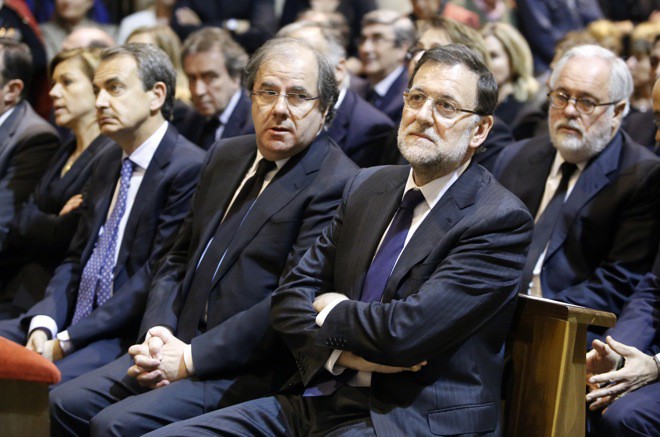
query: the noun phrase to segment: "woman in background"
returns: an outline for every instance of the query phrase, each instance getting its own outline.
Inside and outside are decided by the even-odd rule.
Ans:
[[[84,199],[83,186],[90,176],[97,154],[106,147],[112,147],[113,142],[101,134],[96,120],[95,99],[92,83],[94,71],[100,61],[100,49],[75,49],[58,53],[49,66],[52,85],[49,95],[53,101],[55,124],[71,130],[74,137],[57,151],[43,177],[28,201],[18,214],[9,234],[11,245],[7,253],[0,254],[0,264],[3,270],[17,272],[0,294],[4,304],[0,305],[0,319],[16,317],[42,298],[46,287],[55,269],[63,260],[76,229]]]
[[[498,104],[495,111],[495,115],[501,118],[511,129],[516,139],[521,139],[532,135],[529,131],[532,127],[528,121],[530,111],[534,112],[538,104],[535,99],[539,84],[533,76],[533,60],[531,51],[525,39],[516,28],[505,23],[487,23],[480,32],[483,37],[491,59],[490,68],[499,87]]]

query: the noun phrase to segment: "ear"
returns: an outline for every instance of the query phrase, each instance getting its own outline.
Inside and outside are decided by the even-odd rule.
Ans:
[[[626,102],[625,101],[621,101],[614,106],[614,116],[618,118],[622,118],[623,116],[624,110],[626,106]]]
[[[19,79],[12,79],[6,83],[3,87],[4,91],[3,101],[6,106],[13,106],[17,104],[21,98],[21,93],[24,88],[24,83]]]
[[[166,85],[162,82],[156,82],[152,88],[149,92],[151,93],[150,110],[153,112],[159,112],[164,104],[166,99],[167,91]]]
[[[472,128],[471,137],[469,147],[476,149],[484,142],[486,138],[494,123],[494,117],[489,115],[481,118]]]
[[[345,79],[348,73],[346,59],[341,59],[337,65],[335,69],[335,74],[338,86],[341,90],[341,86]]]

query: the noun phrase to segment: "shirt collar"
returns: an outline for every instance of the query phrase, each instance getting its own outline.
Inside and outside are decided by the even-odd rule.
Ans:
[[[385,96],[392,85],[398,77],[404,70],[404,66],[401,65],[389,74],[383,79],[374,86],[374,89],[377,94],[382,97]]]
[[[420,189],[429,208],[432,209],[451,186],[463,173],[467,168],[471,160],[468,160],[467,162],[450,173],[444,176],[434,180],[420,187],[414,181],[412,167],[410,170],[404,191],[404,195],[409,190],[415,188]]]
[[[16,107],[17,106],[13,106],[0,116],[0,127],[5,122],[14,111]]]
[[[338,109],[343,101],[345,97],[346,93],[346,88],[341,88],[337,101],[334,107],[336,109]]]
[[[130,160],[141,169],[146,170],[156,151],[167,131],[169,124],[166,120],[155,132],[130,155]],[[124,151],[123,156],[124,158],[129,157]]]
[[[232,96],[229,102],[218,118],[222,125],[226,125],[228,122],[240,98],[243,91],[240,87]]]

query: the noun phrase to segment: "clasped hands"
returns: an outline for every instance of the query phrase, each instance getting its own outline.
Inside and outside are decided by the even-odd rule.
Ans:
[[[159,326],[150,329],[148,337],[143,343],[134,345],[129,348],[128,353],[133,357],[135,364],[128,369],[127,374],[132,377],[136,378],[139,384],[152,389],[162,387],[176,381],[190,376],[184,360],[184,350],[187,345],[172,334],[167,328]]]
[[[593,349],[587,353],[586,363],[587,371],[587,383],[590,390],[585,399],[589,404],[589,409],[593,411],[606,407],[617,399],[658,379],[658,370],[652,357],[640,351],[636,348],[620,343],[608,336],[605,343],[599,340],[592,341]],[[616,370],[622,359],[625,363],[620,369]]]
[[[57,361],[63,358],[64,354],[59,341],[57,338],[49,340],[48,335],[43,329],[35,329],[30,335],[26,344],[26,348],[35,352],[52,362]]]
[[[427,361],[408,367],[402,367],[385,365],[371,362],[349,351],[342,351],[335,364],[351,370],[392,374],[407,371],[416,372],[422,369],[427,363]],[[348,299],[344,294],[330,292],[322,294],[316,297],[312,305],[318,314],[329,305],[338,301]]]

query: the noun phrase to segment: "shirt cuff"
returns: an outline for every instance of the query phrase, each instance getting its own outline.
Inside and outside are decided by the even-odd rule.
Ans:
[[[185,346],[184,351],[184,362],[188,372],[190,376],[194,376],[195,372],[192,356],[192,348],[191,344],[189,344]]]
[[[343,351],[336,349],[332,353],[326,362],[324,366],[327,371],[336,376],[342,373],[345,369],[345,367],[336,364],[336,362]]]
[[[324,322],[326,318],[330,312],[336,305],[345,300],[348,300],[348,297],[342,296],[330,302],[322,311],[317,314],[316,319],[316,324],[320,327],[322,327]]]
[[[60,346],[64,355],[67,355],[73,352],[74,348],[67,330],[58,333],[56,337],[60,344]]]
[[[55,338],[58,331],[57,323],[51,317],[43,315],[37,315],[32,318],[29,327],[28,332],[28,336],[36,329],[43,329],[50,333],[50,339]]]

